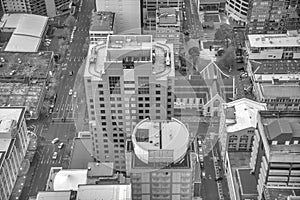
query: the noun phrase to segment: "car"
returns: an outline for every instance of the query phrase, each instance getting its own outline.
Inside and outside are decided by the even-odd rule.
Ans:
[[[54,144],[58,142],[59,142],[59,138],[54,138],[56,139],[53,139],[51,143]]]
[[[58,149],[62,149],[64,145],[64,143],[60,143],[58,146]]]
[[[199,138],[198,142],[198,146],[201,147],[202,143],[202,142]]]
[[[69,76],[72,76],[73,75],[73,71],[69,71]]]
[[[219,176],[220,177],[216,177],[216,179],[214,180],[219,181],[223,180],[223,178]]]
[[[74,92],[73,97],[76,98],[77,96],[77,92]]]
[[[56,160],[57,159],[58,153],[56,152],[54,152],[52,158],[54,160]]]
[[[73,94],[73,90],[71,88],[69,91],[69,95],[72,95]]]
[[[248,78],[248,73],[247,72],[243,72],[240,74],[240,78]]]
[[[205,175],[205,171],[202,171],[202,177],[205,177],[206,173]]]
[[[202,153],[203,151],[202,147],[199,147],[199,153]]]

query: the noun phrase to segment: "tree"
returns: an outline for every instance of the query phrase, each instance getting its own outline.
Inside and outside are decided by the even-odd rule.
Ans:
[[[220,28],[218,28],[215,34],[215,40],[220,40],[227,43],[227,48],[228,46],[228,42],[232,39],[233,35],[233,30],[231,26],[227,24],[222,24],[221,23]]]
[[[229,71],[233,68],[231,67],[235,67],[236,63],[235,56],[235,50],[233,46],[229,46],[225,51],[223,55],[216,61],[217,65],[223,70]]]
[[[74,16],[69,15],[66,19],[64,23],[65,26],[69,27],[73,27],[75,24],[76,20],[75,20]]]

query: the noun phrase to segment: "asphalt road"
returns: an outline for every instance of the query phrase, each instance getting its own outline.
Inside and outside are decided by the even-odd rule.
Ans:
[[[75,26],[77,27],[74,33],[74,38],[69,47],[70,53],[66,58],[66,62],[62,64],[64,68],[59,86],[59,90],[56,91],[57,95],[54,111],[50,117],[52,117],[53,121],[44,119],[44,124],[37,122],[38,125],[37,130],[37,134],[41,139],[39,142],[38,152],[37,152],[28,174],[32,174],[26,180],[26,185],[23,189],[20,199],[23,200],[27,200],[31,196],[36,196],[39,191],[44,191],[50,168],[54,166],[60,166],[67,167],[70,151],[70,145],[76,133],[74,122],[72,118],[73,105],[74,95],[69,95],[69,90],[72,89],[75,81],[76,74],[81,65],[83,60],[86,56],[87,52],[82,49],[83,45],[88,37],[88,33],[90,21],[90,15],[91,11],[94,7],[94,0],[83,0],[83,4],[81,10],[76,17],[77,18]],[[57,137],[60,139],[60,142],[54,145],[50,141]],[[64,148],[59,150],[57,146],[61,141],[65,144]],[[58,157],[54,161],[52,158],[54,151],[58,152]],[[51,45],[48,49],[55,51],[58,49],[50,49],[55,47]],[[73,74],[71,77],[68,73],[73,70]],[[65,122],[60,119],[62,118],[66,118]]]

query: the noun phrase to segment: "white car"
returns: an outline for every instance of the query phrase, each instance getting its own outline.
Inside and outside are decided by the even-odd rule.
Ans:
[[[64,145],[64,143],[60,143],[58,146],[58,149],[62,149]]]
[[[59,140],[59,138],[54,138],[56,139],[53,139],[51,143],[54,144],[58,142]]]
[[[57,159],[58,153],[56,152],[54,152],[52,158],[54,160],[56,160]]]
[[[74,92],[74,93],[73,97],[76,98],[77,96],[77,92]]]
[[[72,95],[73,94],[73,90],[71,88],[69,91],[69,95]]]

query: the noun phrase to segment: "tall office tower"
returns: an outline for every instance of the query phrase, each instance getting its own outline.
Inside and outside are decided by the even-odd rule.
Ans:
[[[137,124],[131,137],[132,141],[127,140],[126,156],[127,174],[130,174],[132,186],[132,200],[148,200],[152,199],[169,200],[191,200],[193,192],[192,193],[193,167],[191,153],[189,149],[189,132],[183,123],[174,118],[167,120],[153,120],[145,119]]]
[[[300,137],[300,111],[260,111],[258,117],[258,129],[255,133],[251,157],[250,166],[257,181],[258,200],[264,199],[264,190],[270,187],[278,186],[287,187],[300,187],[300,181],[299,173],[300,165],[300,143],[299,145]]]
[[[25,119],[25,107],[0,107],[0,200],[8,200],[10,196],[15,183],[16,183],[17,177],[28,146],[29,141],[27,133],[27,129]]]
[[[0,2],[5,13],[25,12],[26,13],[41,15],[52,17],[56,15],[56,11],[57,7],[58,7],[71,1],[69,0],[0,0]]]
[[[116,34],[141,34],[141,11],[140,0],[108,0],[110,1],[104,0],[96,0],[96,11],[98,12],[107,11],[114,12],[115,14],[115,22]]]
[[[300,16],[299,18],[300,10],[300,1],[296,0],[252,0],[249,6],[248,15],[248,23],[247,32],[251,34],[262,33],[262,34],[269,33],[285,33],[289,30],[298,30],[300,27]]]
[[[97,160],[115,162],[116,169],[125,169],[125,140],[131,133],[135,125],[141,120],[148,117],[152,119],[160,119],[164,120],[173,117],[173,97],[175,70],[174,69],[174,62],[173,45],[160,42],[153,42],[151,36],[147,35],[109,35],[106,42],[99,43],[95,45],[91,45],[89,49],[84,76],[84,80],[90,125],[90,130],[92,134],[93,155]]]
[[[228,16],[230,18],[237,23],[241,25],[246,25],[247,23],[247,18],[249,6],[250,3],[249,0],[226,0],[226,2],[225,9]]]

